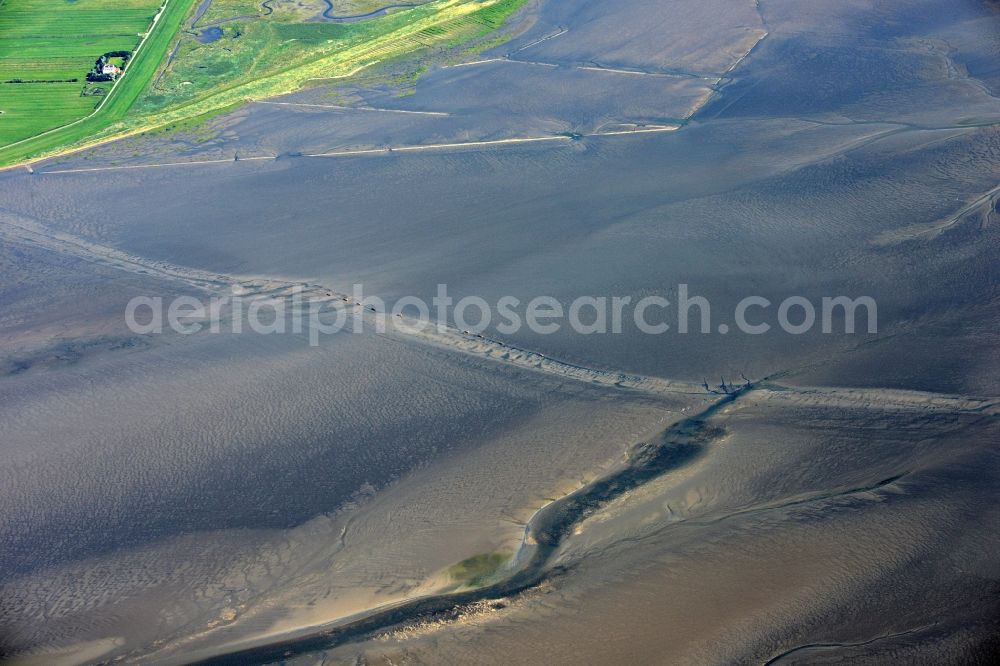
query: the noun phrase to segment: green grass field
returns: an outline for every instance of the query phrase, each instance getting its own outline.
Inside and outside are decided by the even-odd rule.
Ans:
[[[46,15],[39,0],[0,0],[0,69],[29,75],[26,54],[35,54],[49,80],[70,78],[78,56],[83,66],[79,83],[1,84],[0,110],[0,167],[64,151],[208,117],[247,102],[292,92],[313,81],[348,78],[366,68],[435,48],[457,46],[495,30],[527,0],[441,0],[360,22],[341,24],[304,21],[298,13],[283,11],[225,22],[223,38],[203,45],[191,31],[179,31],[198,0],[169,0],[150,35],[131,59],[125,74],[93,115],[96,97],[81,97],[82,81],[95,58],[110,50],[126,49],[119,40],[138,39],[138,35],[110,34],[111,29],[125,31],[125,17],[105,24],[109,32],[101,38],[88,32],[101,24],[78,7],[118,5],[135,11],[145,0],[58,0]],[[225,11],[244,12],[249,8],[239,0],[217,0],[216,17],[225,18]],[[16,24],[8,33],[25,46],[23,52],[9,46],[4,26]],[[29,18],[24,8],[33,6],[42,17]],[[64,11],[79,17],[77,22],[58,16]],[[4,57],[20,58],[23,66],[4,61]],[[167,55],[176,43],[175,56],[167,63]],[[156,10],[146,10],[151,19]],[[127,13],[138,23],[139,16]]]
[[[78,119],[90,114],[101,100],[100,96],[82,96],[86,75],[100,55],[113,50],[134,50],[160,7],[160,0],[4,0],[0,6],[0,112],[0,145],[6,145]]]

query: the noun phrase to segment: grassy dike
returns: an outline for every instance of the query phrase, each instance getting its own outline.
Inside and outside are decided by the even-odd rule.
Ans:
[[[347,78],[366,68],[433,47],[451,47],[482,36],[500,27],[527,0],[437,0],[412,10],[369,21],[363,39],[329,40],[316,44],[295,63],[284,62],[281,67],[263,72],[256,78],[237,77],[231,86],[218,86],[196,98],[165,105],[155,111],[135,112],[133,107],[153,78],[174,40],[174,36],[196,0],[169,0],[166,10],[157,22],[154,32],[144,43],[119,84],[98,111],[88,118],[19,143],[0,148],[0,167],[7,167],[40,158],[76,150],[198,118],[207,118],[250,101],[292,92],[312,81]]]

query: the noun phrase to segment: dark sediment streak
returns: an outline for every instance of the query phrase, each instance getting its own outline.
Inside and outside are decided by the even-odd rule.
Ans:
[[[533,516],[525,530],[536,545],[523,547],[531,553],[526,563],[506,579],[491,585],[467,591],[414,599],[338,626],[321,629],[311,634],[209,658],[195,663],[241,665],[272,662],[293,656],[333,648],[347,643],[361,641],[405,624],[433,620],[445,620],[457,617],[462,607],[475,602],[508,598],[537,586],[558,570],[548,564],[574,526],[600,507],[666,472],[682,467],[700,456],[709,442],[722,434],[722,430],[707,421],[719,410],[753,389],[750,384],[722,397],[705,410],[668,428],[657,440],[637,446],[627,465],[544,507]]]
[[[834,650],[845,648],[864,647],[879,642],[916,634],[928,627],[921,627],[900,632],[877,637],[864,641],[851,643],[843,642],[815,643],[797,646],[786,651],[768,660],[762,666],[773,666],[780,663],[784,659],[796,653],[817,650]]]

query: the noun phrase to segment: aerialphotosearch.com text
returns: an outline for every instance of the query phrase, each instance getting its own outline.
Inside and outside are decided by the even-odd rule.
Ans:
[[[210,333],[308,334],[310,344],[318,345],[322,336],[346,331],[358,334],[371,329],[381,333],[390,328],[417,333],[432,327],[457,329],[473,336],[492,329],[503,335],[514,335],[526,328],[537,335],[549,335],[567,329],[582,335],[618,334],[632,330],[651,335],[678,334],[732,334],[760,335],[778,332],[796,336],[817,330],[825,334],[878,333],[877,303],[870,296],[826,296],[812,299],[793,295],[776,302],[756,294],[739,299],[723,321],[706,296],[694,294],[687,283],[677,284],[673,301],[662,295],[630,296],[579,296],[566,303],[553,296],[541,295],[528,299],[505,295],[491,302],[479,296],[464,296],[456,300],[442,283],[430,300],[410,295],[396,300],[390,305],[377,296],[365,295],[363,285],[355,284],[350,294],[334,295],[326,290],[294,287],[287,296],[249,294],[237,286],[229,293],[200,300],[192,296],[175,297],[141,296],[131,299],[125,309],[126,324],[133,333],[148,335],[172,331],[179,334]]]

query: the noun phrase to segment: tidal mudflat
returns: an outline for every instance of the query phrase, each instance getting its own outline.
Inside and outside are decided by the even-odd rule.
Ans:
[[[1000,45],[1000,16],[991,4],[975,2],[572,2],[540,2],[515,16],[505,42],[481,53],[445,53],[413,84],[374,75],[250,104],[196,132],[139,137],[0,174],[1,419],[6,463],[0,486],[0,632],[5,656],[24,662],[247,663],[843,663],[987,663],[997,636],[997,453],[1000,358],[996,206],[1000,158],[1000,78],[992,55]],[[421,336],[399,329],[330,335],[311,347],[307,335],[135,335],[122,324],[125,305],[134,295],[205,297],[238,289],[286,300],[293,286],[333,302],[357,284],[386,301],[432,297],[441,283],[457,298],[620,296],[677,298],[680,283],[712,303],[709,332],[649,334],[627,324],[619,334],[505,332],[493,324],[476,336],[455,325]],[[731,329],[735,306],[745,296],[820,298],[868,295],[878,303],[878,332],[746,335]]]

